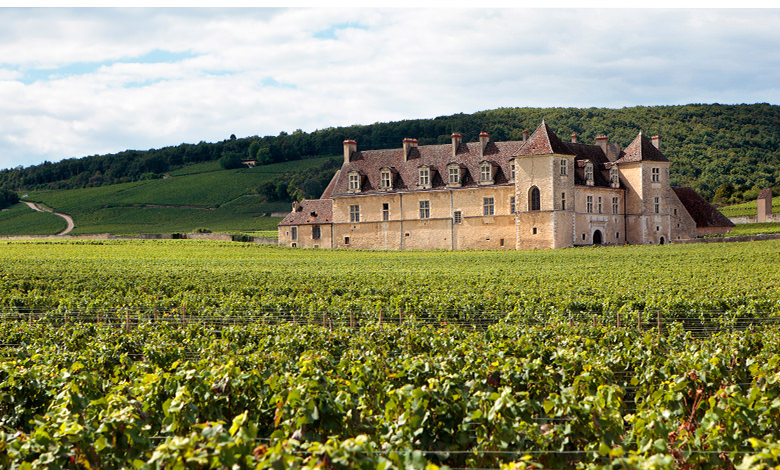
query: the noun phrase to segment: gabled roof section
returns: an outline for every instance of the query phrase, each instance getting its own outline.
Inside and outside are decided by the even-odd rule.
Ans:
[[[770,201],[773,197],[773,193],[771,188],[765,188],[759,194],[757,199],[770,199]]]
[[[573,155],[573,153],[558,137],[549,127],[544,120],[530,137],[522,146],[519,153],[520,156],[541,155],[555,154],[566,155]]]
[[[735,225],[731,221],[710,204],[694,190],[688,187],[672,187],[678,198],[696,223],[697,228],[712,227],[732,227]]]
[[[624,155],[615,162],[617,163],[624,163],[648,161],[670,162],[641,132],[634,140],[624,151]]]
[[[315,200],[304,200],[299,203],[294,203],[292,211],[278,224],[279,226],[302,225],[313,225],[328,224],[332,222],[332,199],[319,199]]]
[[[341,173],[341,169],[336,171],[336,172],[326,188],[320,198],[323,199],[330,199],[335,187]]]

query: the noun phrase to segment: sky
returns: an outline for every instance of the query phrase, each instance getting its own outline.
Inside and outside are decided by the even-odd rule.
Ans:
[[[274,135],[358,124],[425,118],[506,107],[620,107],[704,103],[780,103],[780,9],[717,9],[515,8],[341,8],[0,8],[0,169],[131,149],[141,150],[202,141],[213,142],[235,136]]]

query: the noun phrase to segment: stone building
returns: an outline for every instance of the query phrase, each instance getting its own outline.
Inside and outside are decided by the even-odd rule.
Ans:
[[[757,199],[757,222],[773,222],[772,205],[773,194],[771,188],[765,188],[760,193]]]
[[[669,183],[669,160],[659,151],[659,137],[649,140],[640,133],[624,151],[601,134],[594,145],[579,143],[575,133],[564,143],[544,122],[529,136],[525,132],[522,141],[491,142],[488,133],[480,133],[478,142],[464,143],[460,134],[452,134],[452,144],[419,146],[416,139],[404,138],[401,149],[358,150],[356,141],[344,140],[344,161],[319,200],[295,201],[292,212],[279,224],[279,245],[298,247],[371,249],[536,249],[601,244],[663,244],[673,240],[696,237],[699,230],[727,232],[732,224],[690,188],[672,188]],[[702,211],[701,202],[713,211]]]

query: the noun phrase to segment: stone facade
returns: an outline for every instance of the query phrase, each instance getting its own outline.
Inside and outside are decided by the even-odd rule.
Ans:
[[[624,150],[601,135],[595,145],[578,144],[576,134],[566,144],[543,122],[531,136],[520,141],[490,142],[488,134],[480,133],[479,142],[463,143],[460,134],[452,134],[452,145],[418,146],[416,139],[404,139],[400,149],[358,151],[356,141],[344,141],[344,163],[320,199],[293,203],[293,210],[279,225],[279,245],[301,247],[398,250],[538,249],[600,244],[659,244],[696,237],[700,227],[712,231],[730,231],[730,221],[697,219],[689,200],[704,201],[689,188],[672,188],[669,183],[669,160],[660,152],[658,136],[650,141],[641,134]]]

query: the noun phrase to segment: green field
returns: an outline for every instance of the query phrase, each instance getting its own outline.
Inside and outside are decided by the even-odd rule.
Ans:
[[[67,226],[66,222],[60,217],[47,212],[38,212],[34,211],[24,204],[20,203],[6,209],[0,211],[0,236],[27,235],[50,235],[58,233],[65,229]]]
[[[185,240],[157,241],[46,241],[0,241],[0,467],[12,469],[351,469],[419,470],[456,469],[559,469],[574,470],[707,469],[767,470],[780,462],[780,241],[654,246],[590,247],[548,251],[390,252],[291,249],[277,246]]]
[[[120,234],[188,232],[199,228],[205,228],[215,232],[244,232],[274,230],[281,218],[268,216],[273,212],[289,212],[289,204],[284,202],[268,203],[255,195],[256,188],[264,182],[272,181],[281,174],[298,171],[321,165],[332,157],[313,159],[232,170],[223,170],[216,161],[193,165],[171,173],[168,178],[73,190],[29,192],[25,199],[45,204],[55,210],[73,216],[76,227],[72,234],[115,233]]]
[[[751,224],[737,224],[730,233],[725,236],[739,236],[748,235],[769,234],[780,233],[780,223],[755,223]]]
[[[754,200],[743,203],[717,208],[721,213],[727,217],[755,217],[757,214],[757,202]],[[774,197],[772,204],[772,209],[773,213],[780,213],[780,197]]]
[[[484,318],[536,318],[560,315],[602,315],[612,318],[620,311],[626,318],[647,311],[682,317],[725,311],[744,316],[780,315],[780,241],[654,246],[594,247],[544,251],[388,252],[290,249],[276,246],[177,240],[167,241],[0,242],[0,308],[60,312],[122,311],[139,312],[185,308],[193,315],[289,315],[321,319],[323,312],[343,322],[352,313],[359,318],[398,317],[451,321]]]

